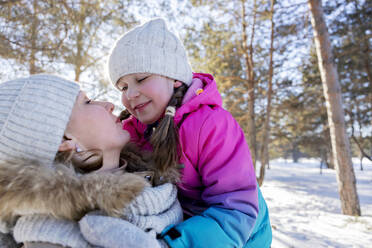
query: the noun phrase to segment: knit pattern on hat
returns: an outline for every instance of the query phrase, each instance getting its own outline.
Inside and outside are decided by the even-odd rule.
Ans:
[[[43,215],[31,215],[20,217],[15,226],[13,236],[17,242],[47,242],[61,245],[65,247],[78,248],[88,248],[92,247],[84,238],[80,232],[79,226],[77,222],[70,221],[66,220],[57,219]]]
[[[188,60],[185,49],[182,43],[175,34],[169,31],[163,19],[158,18],[150,21],[140,26],[138,26],[126,33],[118,39],[110,53],[108,63],[108,70],[111,82],[116,86],[117,81],[123,76],[135,73],[151,73],[164,76],[181,81],[190,86],[193,75],[191,67]]]
[[[0,84],[0,159],[5,160],[20,159],[33,160],[37,160],[42,163],[49,164],[54,160],[57,151],[60,144],[76,98],[80,89],[77,83],[62,78],[57,76],[41,74],[5,82]]]
[[[124,218],[133,224],[148,232],[150,232],[155,235],[162,232],[165,227],[172,224],[177,224],[181,222],[183,217],[182,209],[177,198],[177,189],[175,185],[168,183],[159,186],[146,188],[125,210],[124,214]]]

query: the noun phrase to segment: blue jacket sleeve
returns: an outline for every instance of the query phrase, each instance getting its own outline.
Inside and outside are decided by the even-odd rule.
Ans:
[[[194,216],[181,223],[176,226],[167,228],[163,233],[164,234],[164,238],[170,247],[174,248],[187,247],[199,248],[206,247],[222,248],[235,247],[243,247],[250,235],[248,230],[252,230],[256,217],[257,216],[250,216],[237,210],[232,210],[216,207],[213,206],[204,211],[201,215]],[[173,232],[169,232],[169,228],[173,228],[178,235],[173,235]]]

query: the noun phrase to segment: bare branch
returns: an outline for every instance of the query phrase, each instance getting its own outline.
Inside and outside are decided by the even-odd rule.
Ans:
[[[11,4],[21,1],[19,0],[10,0],[8,1],[0,1],[0,6],[10,4]]]

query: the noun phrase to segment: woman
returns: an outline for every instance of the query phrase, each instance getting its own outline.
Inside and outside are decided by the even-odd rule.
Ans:
[[[89,225],[96,225],[98,220],[100,225],[111,225],[119,223],[121,230],[137,234],[133,236],[127,235],[125,243],[114,243],[121,237],[106,239],[114,244],[100,243],[102,239],[93,244],[105,247],[130,247],[159,246],[153,235],[143,232],[145,230],[153,234],[159,233],[166,226],[180,221],[182,212],[176,198],[175,188],[169,184],[149,189],[146,179],[137,175],[123,173],[123,169],[135,170],[135,165],[123,160],[123,148],[130,140],[129,134],[121,129],[121,123],[112,112],[114,107],[111,103],[91,101],[79,88],[78,84],[56,76],[46,75],[37,75],[0,84],[0,213],[2,221],[0,231],[5,234],[12,230],[16,241],[32,245],[28,242],[45,242],[70,247],[92,247],[80,233],[78,224],[72,220],[80,219],[88,210],[100,209],[113,216],[121,215],[132,223],[110,217],[90,215],[83,218],[80,222],[80,226],[87,236],[94,235]],[[95,173],[81,174],[55,161],[76,165],[83,172],[98,169]],[[62,220],[50,217],[50,215],[66,218]]]

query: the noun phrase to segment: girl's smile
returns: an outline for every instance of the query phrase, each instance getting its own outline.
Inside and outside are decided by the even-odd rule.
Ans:
[[[122,93],[122,102],[129,112],[141,122],[145,124],[152,124],[161,118],[174,92],[175,80],[159,75],[146,73],[135,73],[124,76],[118,80],[116,86]]]
[[[145,109],[151,102],[151,99],[150,101],[140,104],[137,105],[132,109],[136,111],[141,111]]]

